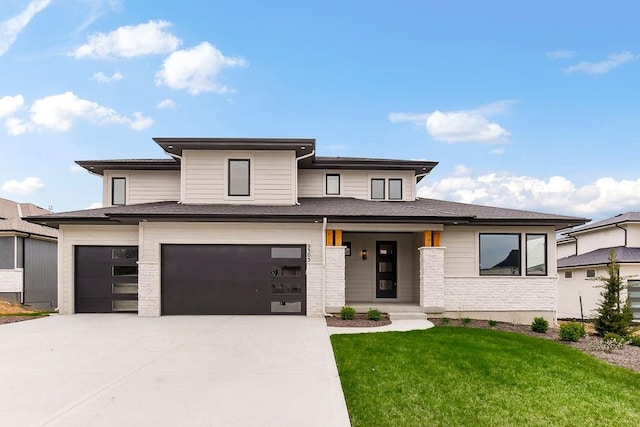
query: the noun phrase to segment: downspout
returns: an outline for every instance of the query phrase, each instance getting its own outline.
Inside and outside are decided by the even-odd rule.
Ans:
[[[618,228],[623,230],[624,232],[624,247],[628,246],[627,245],[627,229],[620,226],[619,223],[615,223],[614,226]]]
[[[575,243],[575,256],[579,255],[578,254],[578,241],[577,237],[573,236],[574,235],[569,235],[569,237],[574,239]]]
[[[315,147],[310,153],[303,155],[299,157],[295,158],[296,166],[296,172],[295,189],[294,187],[296,200],[294,205],[299,205],[298,196],[298,177],[297,179],[298,163],[299,161],[311,157],[315,155]],[[326,217],[324,223],[326,228]],[[323,248],[323,252],[324,254],[324,250]]]
[[[333,317],[332,315],[326,312],[326,259],[326,237],[327,221],[327,217],[323,217],[322,236],[322,310],[323,316],[328,317]]]

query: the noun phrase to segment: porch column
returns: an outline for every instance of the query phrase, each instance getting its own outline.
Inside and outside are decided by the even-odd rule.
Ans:
[[[419,247],[420,272],[419,283],[419,306],[428,308],[427,312],[439,313],[444,312],[444,247],[425,247]]]
[[[326,246],[325,281],[325,308],[335,309],[345,306],[345,246]]]

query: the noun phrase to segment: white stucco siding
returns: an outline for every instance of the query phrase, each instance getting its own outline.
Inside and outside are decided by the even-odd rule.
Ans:
[[[74,247],[82,245],[93,246],[138,246],[138,227],[134,225],[130,226],[120,225],[106,225],[102,226],[88,225],[61,225],[59,230],[58,245],[58,298],[59,310],[61,314],[72,314],[74,310]]]
[[[557,259],[565,258],[566,257],[576,255],[576,244],[574,240],[570,242],[565,242],[557,244],[556,255]]]
[[[0,293],[6,292],[11,293],[17,292],[18,293],[23,292],[23,269],[0,269]]]
[[[601,276],[606,277],[608,273],[605,266],[589,266],[587,267],[578,267],[559,269],[558,296],[558,318],[580,318],[580,296],[582,299],[582,305],[583,313],[585,318],[593,318],[597,307],[601,299],[601,295],[603,282],[586,278],[586,270],[596,269],[595,273],[596,277]],[[631,279],[640,279],[640,264],[620,264],[620,276]],[[572,271],[572,278],[564,278],[564,271]]]
[[[579,255],[593,251],[597,249],[610,247],[623,246],[625,245],[624,236],[624,230],[614,227],[599,229],[589,232],[581,233],[574,235],[578,238],[577,253]]]
[[[182,201],[186,203],[205,204],[256,204],[291,205],[295,203],[295,151],[228,151],[184,150],[183,155],[183,188]],[[250,159],[250,196],[228,196],[228,163],[229,159]]]
[[[415,199],[415,177],[413,171],[370,171],[319,169],[301,169],[298,173],[298,193],[299,197],[347,197],[368,200],[370,197],[371,178],[383,178],[387,180],[390,178],[402,179],[402,185],[403,201],[410,201]],[[340,174],[340,195],[326,195],[326,174]],[[388,197],[388,180],[385,184],[385,191]]]

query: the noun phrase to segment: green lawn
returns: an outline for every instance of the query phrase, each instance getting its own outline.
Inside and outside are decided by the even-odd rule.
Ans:
[[[640,374],[613,366],[560,343],[518,334],[481,329],[453,327],[437,327],[426,331],[396,332],[350,335],[333,335],[331,339],[351,420],[353,426],[605,426],[640,426]]]

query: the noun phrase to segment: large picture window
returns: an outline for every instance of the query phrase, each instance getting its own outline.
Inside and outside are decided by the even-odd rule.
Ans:
[[[340,195],[340,174],[326,174],[326,195]]]
[[[521,243],[519,234],[480,234],[480,276],[517,276],[521,275]]]
[[[547,251],[546,234],[526,234],[526,275],[531,276],[547,276]]]
[[[230,159],[228,165],[228,196],[250,196],[250,160],[246,159]]]
[[[126,179],[122,177],[113,177],[112,180],[112,205],[126,205]]]

